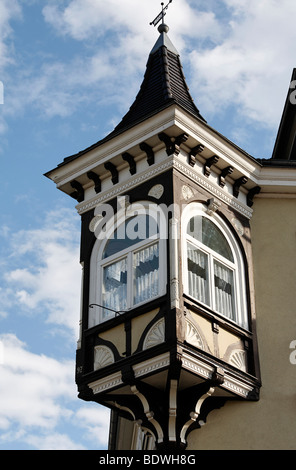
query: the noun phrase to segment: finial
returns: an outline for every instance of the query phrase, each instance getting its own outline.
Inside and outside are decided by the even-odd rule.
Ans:
[[[170,0],[168,4],[165,7],[163,2],[161,3],[162,9],[161,13],[149,24],[155,26],[162,20],[162,24],[160,25],[158,29],[160,33],[164,32],[168,32],[169,29],[167,25],[164,24],[164,16],[166,15],[166,11],[171,3],[172,3],[172,0]]]

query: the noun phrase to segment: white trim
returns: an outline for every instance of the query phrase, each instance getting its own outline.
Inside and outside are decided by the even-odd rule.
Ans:
[[[167,368],[170,363],[170,353],[164,353],[164,354],[157,356],[143,362],[137,364],[133,366],[134,373],[136,378],[147,375],[160,369]],[[121,371],[118,371],[115,373],[95,381],[88,384],[88,387],[92,389],[94,394],[97,394],[123,384]]]
[[[113,374],[98,380],[94,382],[89,383],[87,387],[91,388],[94,394],[97,394],[117,386],[123,384],[121,371],[120,373],[120,371]]]
[[[230,319],[226,317],[220,312],[214,309],[214,299],[213,287],[210,288],[210,305],[206,305],[230,321],[233,321],[242,327],[248,329],[246,290],[245,267],[241,251],[231,231],[221,217],[215,213],[208,215],[207,208],[204,204],[194,202],[187,205],[183,211],[181,222],[182,244],[182,268],[184,292],[189,296],[187,269],[187,242],[189,241],[212,258],[210,265],[210,269],[212,269],[213,258],[217,260],[233,271],[234,277],[235,308],[236,314],[236,321]],[[211,222],[215,224],[225,237],[232,251],[234,261],[233,263],[212,250],[193,239],[187,233],[187,226],[191,218],[199,215],[208,218]]]
[[[183,351],[182,360],[182,364],[184,368],[192,372],[205,379],[211,379],[215,371],[215,368],[205,363],[201,360],[193,357],[184,352]],[[237,395],[247,398],[249,393],[252,392],[254,387],[237,378],[233,377],[229,372],[225,371],[224,381],[219,387]]]
[[[143,376],[162,368],[169,366],[170,362],[170,353],[165,353],[163,354],[155,357],[151,357],[151,358],[141,363],[137,364],[133,366],[133,370],[136,378]]]
[[[170,155],[165,161],[161,161],[145,171],[134,176],[129,176],[127,180],[93,197],[78,204],[76,208],[80,215],[96,207],[98,204],[106,202],[123,193],[136,187],[155,176],[165,172],[171,169],[176,169],[203,188],[218,199],[234,208],[238,212],[250,219],[253,213],[252,209],[224,190],[204,176],[197,168],[193,168],[173,155]]]
[[[128,263],[127,272],[129,277],[128,285],[127,310],[137,307],[147,302],[147,300],[136,304],[133,303],[132,294],[132,278],[132,254],[138,251],[142,248],[150,246],[157,242],[159,245],[159,291],[157,296],[153,297],[153,300],[163,296],[166,292],[167,282],[166,269],[167,271],[166,248],[166,238],[161,231],[164,227],[165,219],[161,219],[159,235],[150,238],[139,242],[128,248],[103,260],[102,259],[103,252],[107,242],[114,231],[137,211],[139,215],[144,214],[155,218],[156,222],[159,214],[162,215],[157,206],[149,201],[142,201],[132,205],[126,210],[119,211],[113,219],[108,221],[106,225],[106,235],[103,240],[97,239],[92,251],[90,263],[90,279],[89,304],[95,304],[102,305],[102,269],[106,266],[116,261],[126,258]],[[102,319],[101,307],[89,308],[89,328],[106,321]]]

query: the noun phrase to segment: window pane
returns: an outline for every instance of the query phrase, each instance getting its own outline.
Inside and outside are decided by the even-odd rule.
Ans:
[[[225,237],[215,224],[207,218],[202,216],[196,216],[191,218],[188,224],[187,230],[187,234],[188,234],[205,245],[224,257],[234,263],[234,261],[231,249]]]
[[[206,254],[199,250],[189,243],[188,242],[187,249],[188,275],[188,290],[189,294],[198,300],[208,305],[209,305],[208,279],[208,257]]]
[[[133,254],[133,271],[134,293],[134,304],[151,299],[159,294],[159,244],[157,243]]]
[[[147,215],[139,215],[130,218],[120,226],[114,231],[113,235],[107,243],[103,255],[103,259],[120,252],[134,245],[139,242],[154,236],[154,235],[158,234],[158,225],[154,218]]]
[[[234,315],[234,282],[233,273],[230,269],[218,262],[214,260],[214,274],[215,294],[216,310],[225,316],[230,319],[235,320]]]
[[[125,258],[108,266],[104,267],[103,272],[103,281],[102,298],[104,306],[117,311],[121,311],[126,310],[127,306],[127,259]],[[114,316],[114,312],[107,310],[103,310],[103,319]]]

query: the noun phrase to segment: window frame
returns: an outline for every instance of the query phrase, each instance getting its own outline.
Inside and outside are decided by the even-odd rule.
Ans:
[[[224,319],[249,331],[248,311],[247,306],[247,290],[245,270],[245,264],[240,246],[231,230],[222,218],[216,213],[207,214],[207,205],[195,202],[190,204],[183,210],[181,226],[182,234],[182,276],[184,292],[190,299],[202,306],[210,310]],[[207,284],[209,299],[209,304],[203,302],[189,293],[188,271],[188,261],[187,248],[189,242],[195,248],[207,255],[208,259],[208,271],[209,279]],[[224,257],[187,233],[188,224],[192,218],[197,216],[204,217],[208,219],[218,228],[225,238],[231,250],[233,257],[233,262]],[[216,303],[214,272],[214,266],[215,260],[233,272],[233,294],[232,298],[234,303],[233,308],[234,318],[230,318],[218,310]]]
[[[90,267],[89,304],[103,305],[103,300],[102,296],[103,290],[103,272],[104,268],[127,257],[127,290],[126,309],[119,310],[129,311],[151,301],[161,297],[166,294],[167,284],[167,258],[166,254],[167,250],[166,240],[162,235],[162,231],[146,239],[133,244],[117,253],[115,253],[106,258],[102,258],[107,243],[114,232],[127,221],[136,215],[147,215],[152,217],[159,223],[157,205],[147,201],[132,203],[132,208],[121,211],[112,218],[106,223],[105,236],[103,240],[97,239],[95,243],[91,254]],[[158,242],[159,258],[159,267],[158,294],[150,299],[135,303],[134,298],[133,255],[145,248],[153,245]],[[88,329],[105,322],[115,317],[116,313],[111,311],[109,315],[104,318],[103,312],[103,308],[97,306],[94,308],[89,308],[88,323]]]

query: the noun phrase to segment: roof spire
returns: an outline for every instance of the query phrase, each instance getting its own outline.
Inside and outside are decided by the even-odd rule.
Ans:
[[[165,7],[163,2],[161,3],[162,9],[161,13],[157,15],[157,17],[149,24],[155,26],[162,20],[162,24],[160,25],[158,29],[160,33],[163,32],[168,32],[167,26],[165,25],[164,20],[164,16],[166,15],[166,11],[171,3],[172,3],[172,0],[170,0],[168,4]],[[165,26],[165,30],[164,28]]]
[[[174,54],[179,55],[179,54],[167,35],[169,28],[164,22],[164,16],[166,15],[166,11],[171,3],[172,3],[172,0],[170,0],[168,4],[165,7],[163,2],[161,3],[162,7],[162,10],[157,16],[150,24],[151,25],[157,26],[157,25],[161,20],[161,23],[158,28],[158,30],[160,34],[160,36],[158,40],[154,46],[151,52],[151,54],[152,54],[162,46],[166,46],[168,50],[169,50],[174,53]]]

